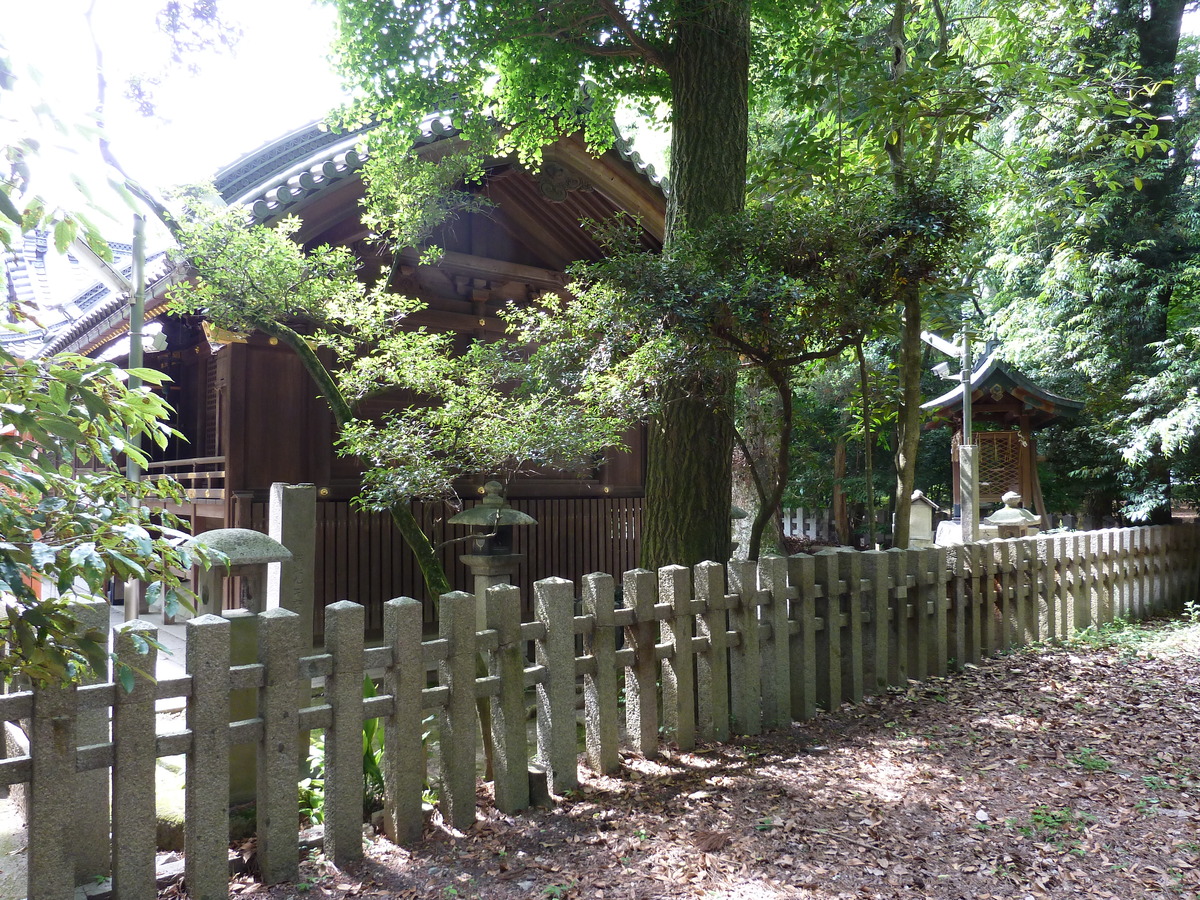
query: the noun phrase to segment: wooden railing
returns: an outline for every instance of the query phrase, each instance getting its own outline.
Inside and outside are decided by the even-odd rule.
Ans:
[[[214,456],[156,462],[149,463],[147,478],[152,479],[168,476],[181,484],[191,499],[225,499],[225,456]]]

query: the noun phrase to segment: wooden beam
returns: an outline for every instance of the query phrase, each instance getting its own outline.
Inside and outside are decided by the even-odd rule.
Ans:
[[[473,277],[496,280],[521,282],[552,290],[562,289],[568,281],[563,272],[451,251],[445,251],[436,267]],[[409,249],[400,253],[401,262],[416,266],[420,265],[421,250]]]

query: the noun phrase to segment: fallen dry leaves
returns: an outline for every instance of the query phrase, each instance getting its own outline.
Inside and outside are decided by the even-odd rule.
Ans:
[[[618,776],[583,775],[580,790],[553,808],[515,817],[499,814],[481,791],[480,821],[462,837],[434,828],[420,845],[407,849],[376,840],[362,865],[346,874],[308,868],[307,892],[288,884],[262,892],[277,900],[295,895],[421,898],[613,898],[619,900],[670,898],[969,898],[973,899],[1200,897],[1200,640],[1179,643],[1177,627],[1156,645],[1054,648],[993,659],[946,679],[931,679],[779,732],[685,753],[667,749],[654,761],[627,755]]]

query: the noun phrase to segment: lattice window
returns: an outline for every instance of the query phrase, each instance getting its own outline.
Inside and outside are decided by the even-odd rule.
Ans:
[[[1015,431],[999,431],[995,432],[976,432],[972,437],[979,447],[980,500],[987,502],[998,501],[1006,491],[1021,492],[1021,462],[1024,445],[1021,434]]]

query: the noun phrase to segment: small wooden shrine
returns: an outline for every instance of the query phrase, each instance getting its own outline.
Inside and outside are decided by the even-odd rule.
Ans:
[[[1075,415],[1082,409],[1084,403],[1055,395],[1034,383],[1000,357],[998,342],[990,342],[971,376],[972,442],[979,447],[979,498],[981,503],[999,503],[1005,493],[1014,492],[1029,500],[1046,529],[1050,525],[1038,475],[1035,432],[1061,417]],[[963,387],[960,383],[952,390],[922,405],[928,417],[926,428],[949,426],[956,428],[952,443],[954,504],[961,509],[958,450],[962,442],[963,408]]]

